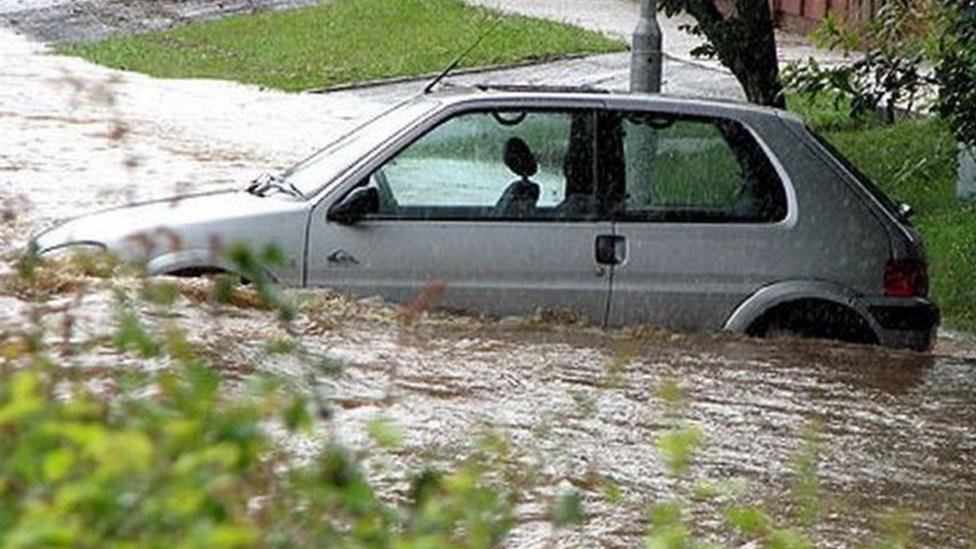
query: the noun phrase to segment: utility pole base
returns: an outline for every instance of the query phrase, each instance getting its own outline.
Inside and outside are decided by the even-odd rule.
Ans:
[[[961,144],[959,156],[959,178],[957,186],[957,197],[964,200],[976,200],[976,148],[968,147]]]
[[[663,60],[663,35],[657,17],[657,5],[656,0],[641,0],[640,18],[632,37],[631,74],[630,88],[632,92],[659,93],[662,88]]]

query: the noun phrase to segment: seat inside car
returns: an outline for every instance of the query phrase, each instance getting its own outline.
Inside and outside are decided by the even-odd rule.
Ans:
[[[594,192],[593,145],[591,135],[593,123],[592,117],[588,115],[578,116],[573,119],[568,149],[563,160],[563,173],[565,177],[565,196],[563,201],[555,207],[556,216],[566,218],[585,216],[595,210],[596,197]]]
[[[541,193],[540,186],[529,179],[537,173],[538,165],[534,155],[528,145],[521,138],[513,137],[506,142],[504,152],[504,159],[506,167],[521,178],[509,184],[495,206],[495,214],[499,217],[525,217],[531,214],[535,209]]]

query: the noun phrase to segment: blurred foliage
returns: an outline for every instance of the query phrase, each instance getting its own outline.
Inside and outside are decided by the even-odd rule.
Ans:
[[[943,14],[942,50],[936,69],[936,78],[940,85],[939,96],[936,107],[941,116],[949,120],[959,141],[976,148],[976,0],[943,0]]]
[[[925,65],[937,49],[937,33],[939,18],[939,0],[898,0],[882,4],[873,18],[865,23],[850,24],[829,12],[813,35],[814,41],[821,47],[832,50],[840,50],[849,55],[855,52],[849,63],[823,65],[813,58],[803,62],[791,62],[783,72],[783,83],[788,90],[812,97],[828,95],[848,104],[854,117],[860,117],[882,111],[887,122],[894,123],[899,109],[914,110],[934,82]]]
[[[800,433],[802,444],[795,457],[794,468],[796,476],[793,488],[794,499],[796,504],[796,518],[800,524],[809,527],[814,525],[823,517],[824,510],[819,471],[819,458],[821,454],[823,445],[820,434],[822,427],[818,422],[809,422],[803,428]]]
[[[63,367],[43,367],[40,356],[6,358],[0,377],[0,499],[0,545],[12,547],[60,545],[89,546],[120,544],[163,546],[421,545],[428,546],[450,545],[487,546],[501,541],[510,526],[498,491],[485,487],[481,470],[470,466],[439,479],[428,491],[436,494],[399,511],[380,501],[347,450],[330,444],[305,466],[290,466],[286,475],[275,471],[283,462],[270,451],[274,445],[262,425],[277,418],[292,431],[309,427],[304,400],[285,389],[286,384],[255,381],[246,399],[228,395],[214,371],[203,364],[187,363],[170,371],[142,377],[110,398],[95,394],[84,384],[69,382]],[[27,369],[13,366],[22,359],[33,365]]]
[[[262,305],[277,310],[281,321],[288,322],[294,318],[295,311],[293,305],[284,299],[271,274],[274,269],[285,265],[285,256],[281,250],[273,246],[267,246],[257,252],[245,243],[236,242],[229,245],[223,252],[235,274],[225,274],[218,277],[214,296],[218,302],[224,304],[233,304],[235,287],[238,282],[245,282],[258,294]]]
[[[582,524],[585,519],[585,514],[582,496],[579,492],[573,489],[568,489],[560,493],[555,503],[553,511],[553,523],[557,526],[565,526]]]
[[[665,408],[666,416],[671,418],[672,428],[662,434],[658,442],[659,451],[669,474],[678,483],[694,483],[691,490],[694,498],[700,500],[726,499],[730,502],[724,506],[724,523],[735,535],[738,545],[744,542],[772,548],[793,549],[812,547],[812,544],[799,528],[778,526],[761,506],[743,501],[743,493],[735,483],[711,484],[696,483],[693,474],[695,456],[704,440],[700,428],[684,419],[685,407],[688,399],[681,387],[673,380],[667,380],[658,388],[657,394]],[[646,547],[656,549],[677,549],[710,547],[714,545],[698,538],[686,517],[690,503],[686,498],[679,496],[668,500],[651,504]],[[800,471],[797,478],[804,478],[808,473]],[[810,459],[815,461],[818,457],[811,454]]]
[[[313,408],[320,407],[319,418],[328,418],[321,403],[290,380],[254,374],[245,390],[228,390],[217,371],[189,344],[187,336],[175,323],[158,329],[139,313],[139,304],[119,289],[111,344],[120,352],[163,361],[171,366],[153,373],[88,371],[75,354],[55,355],[40,321],[17,332],[0,334],[0,524],[0,547],[139,545],[215,547],[320,545],[429,547],[455,545],[474,547],[498,545],[512,527],[510,493],[503,482],[487,478],[504,469],[488,457],[506,445],[498,436],[482,445],[483,454],[461,462],[456,472],[420,476],[424,488],[399,509],[381,500],[366,480],[356,459],[348,450],[331,442],[315,455],[299,462],[282,449],[267,426],[277,424],[292,433],[308,432],[314,424]],[[277,260],[274,251],[255,252],[235,245],[226,254],[268,303],[278,309],[287,305],[264,273]],[[49,269],[55,274],[74,264],[89,277],[108,273],[91,267],[96,257],[79,258],[80,254],[48,261],[29,250],[18,275],[24,288],[38,283]],[[174,282],[145,280],[136,294],[147,306],[167,308],[177,299]],[[369,435],[384,449],[401,444],[402,434],[382,417],[369,425]],[[324,362],[288,339],[270,339],[266,350]],[[339,371],[331,362],[317,373]]]
[[[976,0],[895,0],[882,4],[875,17],[864,23],[850,24],[829,13],[812,37],[823,48],[842,51],[852,59],[846,63],[823,65],[812,58],[805,62],[793,62],[783,72],[783,81],[787,90],[813,98],[826,96],[835,99],[838,108],[849,108],[854,119],[882,112],[887,123],[893,123],[899,112],[931,107],[948,121],[958,141],[976,147],[976,53]]]
[[[28,300],[42,300],[58,295],[75,293],[86,288],[91,279],[105,279],[113,277],[137,274],[135,269],[121,264],[115,257],[99,247],[90,247],[66,248],[43,260],[39,255],[35,243],[31,243],[17,260],[15,273],[0,275],[0,294],[12,295]]]

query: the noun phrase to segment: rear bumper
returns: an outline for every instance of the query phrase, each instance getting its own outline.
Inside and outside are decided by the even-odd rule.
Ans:
[[[880,343],[886,347],[910,349],[918,351],[928,351],[932,347],[941,318],[939,309],[928,300],[919,298],[910,299],[898,298],[877,298],[866,304],[875,325]]]

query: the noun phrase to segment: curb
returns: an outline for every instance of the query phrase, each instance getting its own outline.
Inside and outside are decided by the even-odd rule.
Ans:
[[[583,53],[573,54],[564,54],[538,60],[532,60],[454,70],[450,74],[454,76],[489,73],[520,68],[545,65],[557,62],[583,59],[587,58],[627,52],[625,51],[590,54]],[[421,82],[428,81],[438,76],[440,72],[418,75],[384,78],[350,83],[327,87],[304,90],[298,93],[315,94],[323,94],[344,91],[364,89],[383,86],[414,82]]]
[[[629,54],[629,50],[622,50],[618,52],[596,53],[591,54],[583,53],[559,55],[545,59],[524,61],[455,70],[451,72],[451,76],[458,76],[489,73],[535,66],[541,66],[559,62],[577,60],[616,54]],[[297,92],[299,93],[320,95],[337,92],[359,90],[390,85],[430,81],[441,73],[426,73],[421,75],[404,76],[362,81],[319,88],[311,88]],[[729,70],[720,66],[714,66],[702,62],[689,60],[664,52],[663,57],[673,63],[689,66],[701,70],[726,74],[732,74]]]

